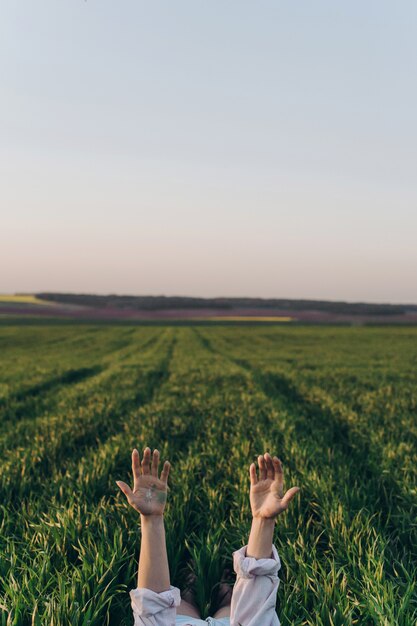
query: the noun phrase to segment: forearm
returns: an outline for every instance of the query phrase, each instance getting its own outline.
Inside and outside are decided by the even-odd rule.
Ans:
[[[159,593],[170,589],[170,578],[163,516],[150,515],[148,516],[141,515],[141,525],[142,533],[138,575],[138,588],[146,588]]]
[[[252,524],[246,554],[248,557],[252,557],[257,559],[264,558],[271,558],[275,523],[275,519],[268,519],[257,517],[253,517]]]

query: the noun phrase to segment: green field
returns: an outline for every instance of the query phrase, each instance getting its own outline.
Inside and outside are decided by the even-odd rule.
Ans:
[[[250,524],[247,467],[265,449],[281,456],[289,485],[299,485],[302,491],[277,523],[276,544],[283,563],[277,609],[282,625],[341,626],[360,625],[415,626],[417,618],[417,328],[369,328],[254,326],[177,327],[98,325],[15,326],[11,322],[0,327],[0,625],[124,625],[132,623],[127,590],[134,586],[140,537],[137,517],[115,485],[115,479],[129,480],[131,447],[157,446],[173,465],[167,520],[167,534],[173,584],[181,586],[186,568],[192,566],[199,577],[196,590],[202,612],[209,614],[220,575],[231,562],[231,552],[246,542]]]

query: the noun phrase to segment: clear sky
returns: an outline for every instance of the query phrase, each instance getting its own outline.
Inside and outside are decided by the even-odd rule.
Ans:
[[[374,302],[417,302],[417,7],[416,1],[352,0],[343,3],[332,0],[164,0],[2,0],[0,28],[0,293],[47,290],[80,292],[217,296],[221,295],[362,300]]]

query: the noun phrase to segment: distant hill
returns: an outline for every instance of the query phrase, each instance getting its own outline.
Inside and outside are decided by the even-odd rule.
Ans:
[[[98,309],[141,311],[200,310],[222,312],[245,311],[249,310],[254,311],[306,312],[321,312],[330,314],[356,316],[398,316],[417,313],[417,304],[375,304],[362,302],[352,303],[340,301],[284,299],[240,298],[209,298],[170,296],[154,296],[102,295],[59,293],[39,293],[35,295],[39,300],[67,305],[74,305]]]

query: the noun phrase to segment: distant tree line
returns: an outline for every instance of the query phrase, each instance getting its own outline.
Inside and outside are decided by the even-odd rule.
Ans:
[[[57,293],[39,293],[35,295],[41,299],[69,305],[79,305],[97,308],[109,308],[141,310],[202,309],[223,309],[229,311],[235,309],[278,309],[284,311],[317,311],[341,314],[374,315],[397,315],[417,311],[417,305],[357,303],[351,303],[339,301],[285,299],[239,298],[209,298],[170,296],[152,296],[104,295]]]

